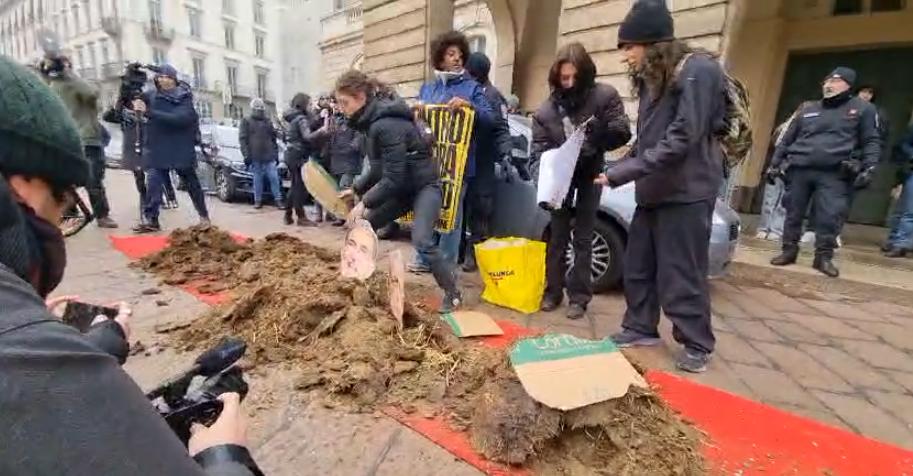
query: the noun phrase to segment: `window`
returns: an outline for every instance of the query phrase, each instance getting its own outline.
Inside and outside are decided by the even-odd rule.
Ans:
[[[235,9],[234,0],[222,0],[222,10],[224,15],[228,15],[235,16]]]
[[[92,30],[93,20],[91,5],[89,0],[83,0],[83,9],[86,21],[87,30]]]
[[[105,4],[105,0],[97,0],[97,11],[100,18],[104,18],[105,10],[104,6]]]
[[[262,34],[255,31],[254,35],[255,39],[255,55],[260,58],[263,58],[265,55],[265,36]]]
[[[79,5],[75,3],[72,7],[73,23],[74,31],[74,35],[77,35],[81,32],[79,10]]]
[[[233,64],[226,64],[226,79],[230,89],[233,94],[237,94],[238,88],[238,66]]]
[[[162,5],[161,0],[149,0],[148,4],[149,12],[149,16],[150,22],[154,28],[163,28],[162,17]]]
[[[103,64],[107,64],[111,62],[110,59],[109,40],[105,39],[101,41],[101,52]]]
[[[87,68],[94,68],[97,64],[97,55],[94,42],[89,42],[86,47],[88,51],[88,61]]]
[[[253,10],[254,22],[261,25],[264,24],[264,5],[262,0],[254,0]]]
[[[225,47],[229,49],[235,49],[235,29],[234,24],[230,23],[224,23],[224,33]]]
[[[257,73],[257,96],[260,98],[265,99],[267,95],[268,73],[259,71]]]
[[[197,9],[188,7],[187,10],[189,22],[189,26],[190,36],[196,38],[200,39],[202,35],[201,28],[201,22],[200,13]]]
[[[76,47],[77,57],[77,65],[74,65],[74,67],[80,67],[78,68],[84,67],[85,63],[84,56],[84,47],[82,46],[78,46]]]
[[[871,12],[879,12],[900,11],[906,8],[906,0],[871,0]]]
[[[204,100],[200,100],[195,102],[195,107],[198,113],[201,118],[210,119],[212,118],[212,102]]]
[[[860,14],[863,9],[863,0],[834,0],[833,15],[836,16]]]
[[[476,35],[468,38],[468,42],[470,47],[470,52],[476,52],[485,53],[486,49],[487,40],[484,35]]]
[[[338,11],[343,9],[344,5],[344,0],[333,0],[333,5],[334,11]]]
[[[205,58],[201,57],[192,57],[193,86],[196,88],[206,88],[205,67]]]
[[[159,65],[167,63],[167,56],[165,50],[157,47],[152,47],[153,59],[153,63]]]

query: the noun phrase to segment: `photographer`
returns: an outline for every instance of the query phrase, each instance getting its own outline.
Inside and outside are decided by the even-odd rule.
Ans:
[[[208,227],[210,222],[204,194],[195,170],[196,160],[195,146],[198,134],[198,116],[194,108],[192,94],[188,85],[178,82],[176,69],[170,65],[164,65],[157,68],[158,72],[154,80],[156,89],[145,94],[142,99],[135,99],[132,104],[134,111],[146,120],[143,153],[143,165],[147,172],[147,190],[141,223],[134,228],[134,232],[141,233],[160,231],[159,214],[162,203],[163,188],[170,170],[175,170],[184,183],[200,219],[200,226]]]
[[[254,474],[243,465],[250,457],[245,445],[245,425],[237,394],[223,395],[224,409],[212,427],[196,429],[186,450],[133,381],[108,354],[100,350],[76,330],[57,321],[42,300],[61,282],[66,262],[64,240],[57,226],[64,211],[74,203],[75,188],[87,184],[90,168],[83,155],[79,132],[60,101],[34,74],[5,57],[0,57],[0,369],[0,426],[8,430],[0,439],[0,474],[194,475],[211,474],[239,476]]]
[[[60,97],[77,125],[83,143],[85,156],[89,161],[91,169],[89,179],[86,185],[97,226],[101,228],[118,228],[117,224],[109,215],[110,210],[104,183],[106,167],[104,150],[102,144],[102,128],[98,121],[98,90],[72,73],[70,60],[61,56],[48,54],[40,66],[41,71],[51,89]]]

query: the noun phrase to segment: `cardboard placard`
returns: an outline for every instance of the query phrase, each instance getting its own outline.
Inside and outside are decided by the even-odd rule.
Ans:
[[[397,250],[390,251],[389,256],[388,291],[390,310],[396,320],[398,325],[398,329],[402,330],[403,326],[403,316],[405,304],[405,264],[401,250]]]
[[[619,350],[610,338],[598,341],[587,340],[564,334],[550,334],[539,337],[524,339],[517,342],[510,354],[511,363],[527,393],[535,400],[549,407],[565,411],[624,396],[632,385],[647,387],[646,382]]]
[[[308,191],[319,204],[326,210],[338,218],[345,218],[351,210],[352,206],[344,200],[339,198],[340,191],[336,181],[325,169],[314,160],[309,160],[302,169],[301,175]]]
[[[341,251],[341,264],[340,268],[341,274],[344,278],[354,278],[364,282],[376,271],[376,263],[378,243],[377,237],[370,224],[366,220],[358,219],[354,223],[351,229],[347,232],[344,245]]]
[[[484,313],[475,311],[456,311],[456,312],[445,314],[441,317],[450,327],[456,336],[462,338],[466,337],[481,336],[503,335],[503,331],[493,319],[488,315]]]

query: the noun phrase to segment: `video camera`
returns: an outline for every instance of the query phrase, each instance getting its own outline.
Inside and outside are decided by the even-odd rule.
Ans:
[[[121,84],[119,92],[119,102],[122,107],[130,108],[130,104],[133,100],[141,98],[143,91],[148,80],[148,72],[159,73],[160,69],[154,65],[135,62],[130,62],[126,64],[125,69],[121,77]]]
[[[186,446],[190,437],[190,429],[193,423],[198,423],[208,426],[215,422],[222,410],[223,404],[217,397],[224,393],[236,392],[244,399],[248,391],[248,386],[243,377],[241,369],[234,365],[246,352],[246,342],[235,338],[226,338],[214,347],[200,355],[190,369],[170,379],[145,395],[149,399],[175,433]]]

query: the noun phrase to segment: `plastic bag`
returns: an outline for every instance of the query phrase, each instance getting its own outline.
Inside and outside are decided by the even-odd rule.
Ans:
[[[568,139],[558,149],[551,149],[542,153],[540,163],[537,192],[537,202],[542,209],[549,210],[560,209],[568,193],[582,146],[585,139],[585,132],[586,122],[580,127],[576,128]]]
[[[483,299],[490,303],[528,314],[538,311],[545,288],[545,268],[546,246],[544,242],[512,237],[513,238],[493,238],[475,246],[475,254],[484,285]]]

